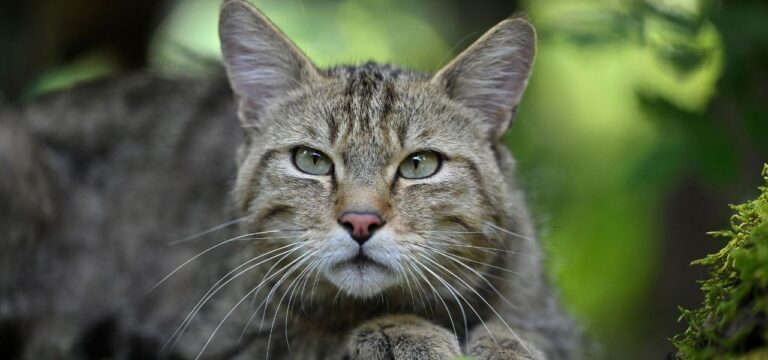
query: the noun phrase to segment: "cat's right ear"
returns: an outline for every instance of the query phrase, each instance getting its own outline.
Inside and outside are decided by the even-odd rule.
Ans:
[[[221,5],[219,28],[222,55],[230,83],[239,101],[241,120],[249,126],[256,126],[256,121],[263,116],[265,109],[294,89],[304,86],[315,79],[319,78],[319,73],[316,68],[297,46],[293,43],[268,19],[258,10],[244,0],[227,0]]]

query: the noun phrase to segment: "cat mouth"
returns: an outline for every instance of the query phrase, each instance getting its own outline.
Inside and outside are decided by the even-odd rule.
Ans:
[[[347,267],[353,267],[361,270],[365,268],[374,267],[385,271],[389,271],[389,268],[382,264],[374,260],[363,252],[362,248],[360,251],[354,256],[348,259],[341,261],[334,266],[338,270]]]

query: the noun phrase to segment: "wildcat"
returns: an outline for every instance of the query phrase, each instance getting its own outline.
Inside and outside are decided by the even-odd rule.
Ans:
[[[17,342],[8,347],[19,358],[103,358],[450,359],[464,354],[476,359],[571,359],[579,353],[577,330],[561,309],[541,269],[541,256],[522,193],[514,181],[514,160],[500,139],[510,127],[527,83],[535,52],[535,32],[528,20],[513,18],[502,21],[433,76],[375,63],[320,70],[261,13],[243,0],[226,0],[220,10],[220,37],[227,78],[169,79],[149,73],[91,84],[45,98],[17,114],[7,110],[0,121],[0,163],[10,174],[0,185],[4,233],[0,311],[0,328]]]

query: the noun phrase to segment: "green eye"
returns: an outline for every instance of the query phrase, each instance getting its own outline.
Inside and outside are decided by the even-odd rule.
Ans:
[[[419,179],[428,177],[436,173],[439,169],[441,164],[442,158],[439,154],[433,151],[421,151],[408,155],[406,158],[399,166],[398,170],[401,177],[411,179]]]
[[[295,149],[293,155],[293,160],[296,167],[303,172],[313,175],[329,175],[334,165],[328,156],[318,150],[302,146]]]

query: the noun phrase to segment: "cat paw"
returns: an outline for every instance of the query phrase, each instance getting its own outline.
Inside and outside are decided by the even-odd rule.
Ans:
[[[491,332],[489,333],[487,329],[479,329],[471,332],[467,347],[468,351],[468,356],[473,359],[484,360],[546,360],[545,356],[536,346],[520,337],[528,335],[519,331],[513,335],[504,327],[495,327],[490,324]]]
[[[387,316],[366,322],[351,332],[348,342],[346,359],[354,360],[359,359],[386,360],[399,359],[415,359],[434,360],[453,359],[460,355],[459,344],[454,334],[448,330],[418,317],[410,315],[397,315],[395,316]]]

